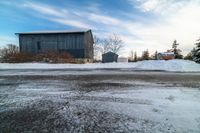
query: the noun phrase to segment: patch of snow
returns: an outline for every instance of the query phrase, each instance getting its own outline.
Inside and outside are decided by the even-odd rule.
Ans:
[[[16,64],[10,63],[0,63],[0,68],[1,70],[10,69],[43,69],[41,70],[50,69],[80,69],[84,70],[93,69],[130,69],[149,70],[159,70],[170,71],[189,72],[195,72],[200,71],[200,64],[198,64],[192,61],[184,60],[167,60],[169,61],[161,60],[151,60],[147,61],[141,61],[134,63],[100,63],[80,64],[58,64],[38,63],[14,63]]]
[[[6,89],[0,92],[1,96],[6,95],[6,97],[0,99],[0,105],[5,107],[1,107],[0,111],[8,108],[13,106],[20,107],[42,100],[50,100],[58,103],[58,110],[63,111],[63,115],[68,115],[73,118],[74,112],[78,110],[72,108],[72,114],[69,114],[70,112],[65,105],[61,109],[60,102],[70,102],[70,105],[74,105],[74,101],[79,106],[88,107],[89,111],[94,108],[98,110],[109,112],[112,116],[112,117],[116,114],[120,114],[120,116],[128,116],[128,118],[133,118],[136,120],[134,122],[128,121],[128,126],[140,130],[144,128],[148,132],[162,132],[158,130],[163,128],[163,132],[200,132],[200,99],[200,92],[198,88],[176,87],[168,87],[161,85],[157,85],[153,83],[136,81],[133,83],[137,86],[131,86],[126,88],[118,89],[109,89],[101,91],[93,91],[85,93],[79,93],[79,91],[75,89],[76,85],[76,82],[70,82],[55,80],[48,80],[42,81],[31,81],[27,83],[21,84],[15,87],[13,91],[11,91],[11,86]],[[128,81],[124,81],[126,84],[131,83]],[[88,117],[83,117],[84,119]]]
[[[146,70],[157,70],[174,71],[187,72],[191,72],[200,71],[200,64],[198,64],[192,61],[186,60],[167,60],[169,61],[161,60],[148,60],[150,61],[145,61],[137,62],[136,68]]]
[[[163,124],[171,124],[178,132],[189,131],[200,131],[199,124],[196,120],[200,117],[199,111],[200,113],[200,104],[199,100],[200,92],[198,89],[194,89],[182,87],[152,87],[153,86],[147,87],[146,86],[139,89],[132,90],[130,89],[124,91],[120,90],[110,90],[103,92],[91,92],[85,95],[88,95],[86,96],[100,97],[105,99],[108,98],[116,99],[111,101],[103,102],[99,101],[95,101],[94,105],[98,103],[102,106],[100,107],[106,109],[113,113],[118,113],[134,117],[135,116],[141,119],[147,119],[153,121],[159,122]],[[134,102],[130,103],[115,101],[117,99],[125,100],[127,99],[130,101],[134,100]],[[91,107],[93,105],[90,103]],[[140,102],[145,101],[147,102]],[[149,103],[151,104],[146,104]]]

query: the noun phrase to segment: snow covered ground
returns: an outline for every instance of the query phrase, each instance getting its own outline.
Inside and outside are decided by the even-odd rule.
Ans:
[[[31,75],[19,76],[21,75],[11,76],[0,76],[0,131],[5,132],[120,132],[143,133],[199,133],[200,131],[200,77],[199,79],[200,74],[195,75],[187,73],[186,74],[182,73],[148,72],[129,72],[129,74],[119,73],[113,73],[113,71],[101,71],[101,74],[92,75],[88,75],[81,71],[80,71],[75,75],[45,75],[39,76]]]
[[[78,64],[55,64],[33,63],[10,64],[0,63],[0,132],[106,132],[104,133],[117,132],[146,133],[200,133],[200,65],[190,61],[180,60],[160,61],[152,61],[142,61],[134,63]],[[145,71],[147,70],[162,70],[160,71]],[[133,71],[135,70],[143,70],[141,71]]]
[[[200,104],[199,100],[200,96],[200,91],[197,89],[193,89],[178,87],[163,87],[151,85],[147,87],[139,87],[135,90],[129,89],[125,90],[98,92],[94,92],[87,95],[97,98],[107,99],[107,102],[103,102],[100,106],[113,113],[118,113],[134,117],[137,116],[137,119],[143,120],[147,119],[153,123],[160,123],[151,130],[147,129],[148,132],[153,132],[157,133],[160,129],[162,133],[163,132],[167,132],[168,129],[170,133],[171,132],[200,132],[199,122],[200,118]],[[136,128],[140,129],[142,125],[138,124],[131,123],[130,128]],[[117,102],[114,102],[109,98],[116,99]],[[148,128],[148,123],[145,128]],[[128,102],[123,102],[123,100],[126,101]]]
[[[4,63],[0,63],[0,70],[5,69],[127,69],[146,70],[160,70],[169,71],[188,72],[200,72],[200,64],[198,64],[192,61],[184,60],[171,60],[167,61],[163,60],[151,60],[147,61],[141,61],[134,63],[109,63],[101,64],[103,63],[84,64],[55,64],[35,63],[20,63],[14,64]]]

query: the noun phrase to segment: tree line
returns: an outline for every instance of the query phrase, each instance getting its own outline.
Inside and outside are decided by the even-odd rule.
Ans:
[[[27,53],[21,53],[18,46],[12,44],[8,44],[5,48],[0,48],[0,62],[25,62],[38,61],[42,61],[46,60],[46,62],[64,62],[68,63],[72,62],[73,64],[73,57],[68,53],[62,53],[62,54],[55,52],[50,51],[45,53],[43,53],[36,55],[31,55]],[[96,36],[94,36],[94,46],[93,44],[94,50],[94,60],[99,60],[98,56],[99,58],[103,54],[110,51],[114,53],[119,54],[123,49],[125,45],[123,40],[121,39],[119,35],[115,34],[111,34],[106,38],[99,38]],[[200,63],[200,40],[199,38],[195,44],[195,46],[185,57],[181,54],[182,50],[177,47],[180,45],[176,40],[173,41],[171,49],[170,49],[165,52],[173,52],[175,56],[175,59],[183,59],[192,60],[198,63]],[[129,60],[130,62],[134,62],[144,60],[156,60],[158,59],[157,54],[158,56],[158,52],[156,50],[154,54],[150,55],[148,49],[142,52],[142,56],[140,57],[137,56],[137,52],[133,50],[130,50],[129,56]]]
[[[132,50],[130,52],[129,58],[130,62],[132,62],[144,60],[158,60],[158,51],[155,51],[155,53],[151,55],[150,54],[148,50],[148,49],[142,52],[142,56],[141,57],[137,57],[137,53]],[[166,52],[170,52],[174,53],[175,59],[183,59],[183,55],[180,53],[182,52],[178,47],[179,45],[175,39],[172,45],[172,48],[168,50],[166,50]],[[134,56],[133,54],[134,52]]]
[[[123,49],[124,45],[125,45],[123,40],[116,34],[112,34],[107,38],[101,39],[96,36],[94,36],[94,59],[97,59],[99,54],[100,56],[103,54],[109,51],[110,51],[117,54]],[[171,49],[166,50],[166,52],[170,52],[174,53],[174,57],[175,59],[179,59],[192,60],[198,63],[200,63],[200,40],[199,38],[195,44],[195,47],[184,57],[182,54],[182,50],[177,46],[181,45],[175,40],[173,41]],[[158,60],[158,53],[156,50],[154,54],[150,55],[148,48],[147,50],[142,51],[142,56],[140,57],[137,56],[137,52],[133,50],[130,50],[129,57],[128,57],[130,62],[134,62],[144,60]]]

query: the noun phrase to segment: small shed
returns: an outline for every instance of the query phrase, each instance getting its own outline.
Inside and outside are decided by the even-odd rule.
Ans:
[[[102,63],[116,62],[117,62],[118,56],[118,54],[112,52],[109,52],[102,54]]]

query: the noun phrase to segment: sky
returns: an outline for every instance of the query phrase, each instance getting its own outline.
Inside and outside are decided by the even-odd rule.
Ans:
[[[13,34],[19,32],[24,32],[48,30],[57,30],[80,29],[86,28],[91,29],[94,35],[100,38],[104,38],[114,33],[120,36],[123,41],[125,46],[119,55],[127,56],[131,50],[136,51],[140,55],[143,51],[148,49],[152,55],[156,50],[159,52],[164,52],[170,48],[175,38],[179,44],[179,48],[182,50],[182,54],[186,55],[195,45],[194,44],[200,36],[200,0],[41,0],[0,0],[0,48],[10,43],[18,45],[18,38]]]

